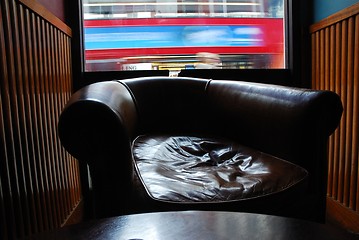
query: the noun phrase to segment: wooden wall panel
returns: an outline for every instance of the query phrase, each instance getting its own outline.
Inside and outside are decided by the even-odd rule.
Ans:
[[[359,4],[356,4],[322,21],[311,26],[312,50],[312,87],[316,89],[323,89],[335,91],[340,95],[344,108],[343,116],[339,127],[331,137],[329,143],[329,153],[328,186],[327,190],[329,203],[328,214],[355,232],[359,232],[359,163],[358,153],[359,145],[358,141],[359,135],[359,95]],[[337,213],[338,209],[345,212]]]
[[[0,0],[0,72],[1,76],[0,107],[0,239],[12,239],[23,238],[39,232],[49,230],[63,226],[82,198],[81,191],[78,162],[65,152],[61,145],[57,135],[57,122],[60,113],[72,92],[71,65],[71,30],[63,23],[35,1],[27,0]]]

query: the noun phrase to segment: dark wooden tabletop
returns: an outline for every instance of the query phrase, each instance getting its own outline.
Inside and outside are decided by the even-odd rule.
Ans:
[[[301,239],[308,240],[313,239],[318,240],[333,239],[337,240],[354,239],[358,239],[357,237],[344,231],[321,224],[295,219],[257,214],[228,212],[192,211],[184,211],[182,212],[169,212],[153,213],[129,215],[103,219],[93,220],[79,224],[68,226],[52,232],[45,233],[35,236],[30,239],[81,239],[132,240],[203,240],[248,239],[253,240],[257,239],[294,240]]]

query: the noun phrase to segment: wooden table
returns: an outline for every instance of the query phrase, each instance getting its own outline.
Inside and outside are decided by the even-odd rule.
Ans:
[[[308,240],[312,239],[319,240],[332,239],[341,240],[358,238],[346,232],[317,223],[294,219],[257,214],[228,212],[186,211],[181,212],[170,212],[152,213],[129,215],[103,219],[93,220],[79,224],[73,225],[51,232],[39,235],[30,239],[84,239],[88,240],[92,239],[121,240],[177,240],[224,240],[247,239],[254,240],[258,239],[293,240],[301,239]]]

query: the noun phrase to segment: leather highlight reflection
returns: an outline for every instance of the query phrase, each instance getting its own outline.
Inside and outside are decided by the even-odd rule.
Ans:
[[[184,136],[146,136],[142,135],[135,139],[133,146],[133,156],[138,173],[147,191],[154,199],[175,202],[216,202],[248,199],[276,193],[284,190],[304,180],[308,175],[307,171],[299,166],[275,157],[232,142],[228,140],[204,137]]]

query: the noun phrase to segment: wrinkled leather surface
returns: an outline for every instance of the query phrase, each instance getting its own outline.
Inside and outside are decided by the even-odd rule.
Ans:
[[[272,156],[227,140],[204,137],[182,136],[146,136],[142,135],[135,139],[133,146],[133,155],[138,173],[149,194],[155,199],[164,201],[181,202],[216,202],[240,200],[259,197],[283,191],[290,187],[294,187],[298,183],[305,180],[308,171],[296,165]]]

